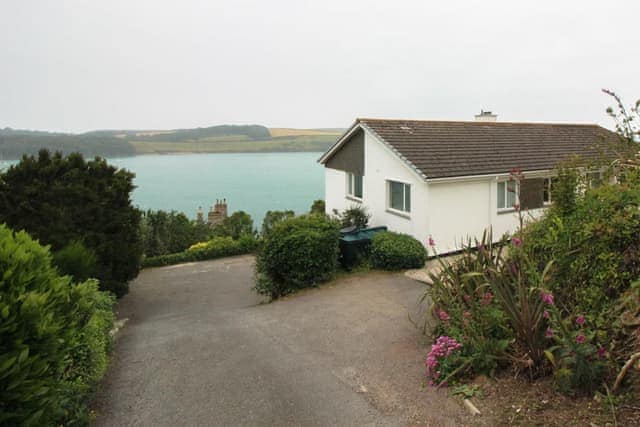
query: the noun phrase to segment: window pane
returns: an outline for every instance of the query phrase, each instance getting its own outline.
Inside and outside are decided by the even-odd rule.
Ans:
[[[400,183],[396,182],[390,182],[390,207],[397,210],[403,210],[404,204],[403,199],[404,189],[404,185]]]
[[[406,184],[404,186],[405,193],[404,191],[405,212],[410,212],[411,210],[411,196],[410,192],[411,186]]]
[[[501,209],[505,207],[505,182],[499,182],[497,185],[497,208]]]
[[[507,203],[506,207],[508,208],[512,208],[516,203],[516,182],[514,181],[508,181],[507,184]]]
[[[358,175],[353,175],[354,177],[354,190],[353,195],[358,198],[362,198],[363,196],[363,177]]]
[[[347,194],[352,195],[353,195],[353,176],[351,173],[347,173],[346,178],[347,176]]]

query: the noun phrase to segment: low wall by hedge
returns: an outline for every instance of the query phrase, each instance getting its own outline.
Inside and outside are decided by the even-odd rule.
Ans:
[[[245,235],[234,241],[231,237],[216,237],[206,242],[198,243],[192,246],[185,251],[177,253],[146,258],[142,262],[142,268],[164,266],[188,262],[200,261],[250,253],[256,249],[258,245],[258,240],[253,236],[249,235]]]

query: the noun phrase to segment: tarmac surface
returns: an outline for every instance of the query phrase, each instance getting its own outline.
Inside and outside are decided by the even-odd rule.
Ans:
[[[461,405],[444,391],[426,386],[424,362],[428,340],[410,320],[420,318],[418,299],[424,291],[424,285],[401,274],[377,272],[348,275],[328,284],[267,304],[252,291],[254,259],[250,255],[144,270],[131,285],[129,294],[118,303],[118,319],[128,318],[115,343],[110,367],[95,399],[96,426],[180,426],[289,425],[319,426],[338,425],[463,425],[468,421]]]

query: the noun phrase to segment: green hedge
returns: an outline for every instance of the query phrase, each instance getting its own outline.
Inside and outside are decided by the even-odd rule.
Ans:
[[[255,250],[258,245],[258,241],[253,235],[245,235],[234,241],[231,237],[215,237],[207,242],[197,244],[183,252],[146,258],[142,262],[143,267],[151,267],[164,266],[188,262],[193,262],[249,253]]]
[[[414,268],[420,268],[424,266],[427,256],[426,248],[416,239],[408,235],[391,232],[383,232],[375,235],[372,239],[371,250],[371,259],[372,265],[376,268],[391,270],[396,270]]]
[[[88,420],[87,403],[92,391],[104,373],[107,365],[107,353],[111,342],[109,332],[113,326],[114,319],[112,309],[115,300],[111,294],[99,291],[97,281],[91,280],[74,285],[70,276],[60,276],[52,264],[49,249],[40,245],[24,232],[14,233],[4,225],[0,225],[0,337],[0,425],[57,425],[86,424]]]
[[[258,255],[256,266],[257,272],[257,279],[255,290],[259,293],[276,298],[301,288],[312,286],[330,278],[336,269],[339,251],[339,226],[338,222],[319,215],[307,215],[284,220],[276,224],[264,240],[262,248]]]

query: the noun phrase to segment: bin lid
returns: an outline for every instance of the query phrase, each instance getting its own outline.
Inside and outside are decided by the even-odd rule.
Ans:
[[[387,230],[387,227],[384,226],[380,227],[376,227],[358,230],[342,236],[340,240],[347,242],[361,241],[366,240],[370,240],[374,235]]]

